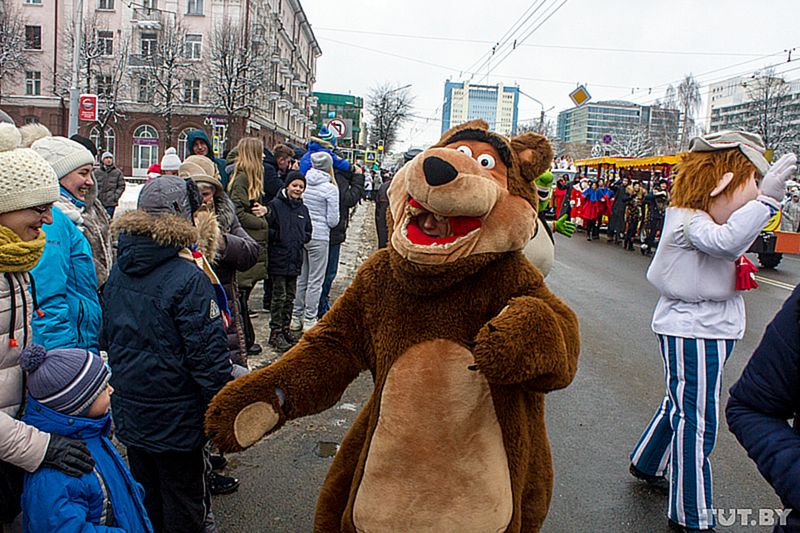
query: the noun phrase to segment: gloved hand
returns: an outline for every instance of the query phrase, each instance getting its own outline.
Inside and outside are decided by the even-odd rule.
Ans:
[[[94,461],[85,443],[81,441],[67,438],[60,435],[51,433],[49,443],[41,466],[48,466],[59,470],[73,477],[80,477],[81,475],[92,471],[94,467]]]
[[[786,180],[795,174],[797,170],[797,157],[793,154],[786,154],[770,167],[762,182],[760,194],[778,203],[778,210],[780,202],[784,199],[786,188]]]
[[[567,219],[568,214],[564,214],[555,222],[554,227],[555,231],[569,238],[571,238],[576,228],[576,224],[568,220]]]

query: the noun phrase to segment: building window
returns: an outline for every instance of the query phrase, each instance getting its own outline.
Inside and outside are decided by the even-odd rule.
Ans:
[[[96,91],[99,96],[107,96],[111,95],[112,91],[112,77],[109,75],[98,75],[96,78]]]
[[[25,38],[26,36],[25,48],[29,50],[42,50],[41,26],[33,26],[25,25]]]
[[[29,124],[39,124],[40,122],[38,117],[34,116],[26,116],[24,119],[24,124],[28,125]]]
[[[98,31],[97,38],[98,47],[102,55],[107,56],[113,56],[113,31]]]
[[[202,34],[187,34],[186,36],[184,52],[185,57],[189,59],[198,60],[202,58]]]
[[[188,153],[187,141],[189,132],[190,132],[198,128],[186,128],[179,133],[178,140],[178,144],[177,151],[179,156],[181,160],[185,160],[188,156],[193,154]]]
[[[138,79],[138,96],[137,101],[140,103],[148,103],[152,104],[154,100],[154,83],[149,78],[143,77]]]
[[[26,95],[41,95],[41,71],[26,71]]]
[[[158,135],[155,129],[149,125],[141,125],[134,131],[133,140],[133,171],[134,175],[141,176],[146,175],[148,167],[153,164],[158,163],[159,157]]]
[[[25,0],[25,4],[32,5],[40,5],[42,4],[42,0]]]
[[[157,42],[157,33],[142,33],[140,42],[141,46],[141,53],[142,57],[151,57],[156,54]]]
[[[200,104],[200,81],[187,79],[183,81],[184,86],[184,90],[183,99],[184,103],[191,104]]]
[[[109,127],[105,129],[104,142],[101,142],[100,129],[96,126],[90,131],[90,138],[97,148],[100,153],[107,151],[115,155],[116,140],[114,129]]]
[[[203,0],[188,0],[187,5],[187,15],[203,15]]]
[[[114,0],[98,0],[97,7],[98,10],[114,10]]]

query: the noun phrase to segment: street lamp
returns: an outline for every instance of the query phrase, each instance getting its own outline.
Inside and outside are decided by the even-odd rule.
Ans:
[[[398,91],[412,87],[413,84],[409,84],[407,85],[390,90],[385,93],[385,95],[391,94]]]
[[[539,126],[539,133],[544,134],[544,121],[546,112],[544,106],[542,102],[536,98],[529,95],[521,90],[519,90],[519,93],[525,96],[539,104],[541,106],[541,110]],[[548,111],[552,110],[555,107],[552,107],[547,110]]]

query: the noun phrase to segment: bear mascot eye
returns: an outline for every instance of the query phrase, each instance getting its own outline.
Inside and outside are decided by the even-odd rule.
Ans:
[[[477,162],[483,167],[490,170],[494,168],[496,164],[495,159],[491,155],[487,154],[482,154],[477,158]]]
[[[469,156],[470,157],[472,157],[472,151],[467,145],[463,145],[458,147],[455,149]]]

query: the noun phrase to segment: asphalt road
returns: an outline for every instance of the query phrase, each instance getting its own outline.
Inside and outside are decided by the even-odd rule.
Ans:
[[[544,532],[619,532],[666,533],[666,496],[648,489],[628,475],[628,454],[663,396],[663,371],[657,345],[649,325],[657,294],[644,277],[650,259],[601,241],[587,242],[580,233],[570,240],[558,236],[556,266],[547,281],[551,288],[575,309],[581,320],[582,347],[578,375],[570,387],[547,396],[547,420],[555,467],[554,495]],[[285,428],[243,453],[229,456],[229,473],[242,479],[238,493],[213,499],[220,532],[310,532],[316,499],[331,459],[327,457],[346,432],[372,390],[369,375],[363,375],[350,387],[336,408],[316,416],[290,422]],[[781,508],[779,501],[723,423],[712,460],[715,483],[715,507],[723,509]],[[727,400],[727,389],[738,377],[769,321],[800,278],[800,260],[787,257],[777,270],[760,272],[761,288],[746,295],[748,323],[745,339],[738,344],[725,370],[722,406]],[[375,248],[371,204],[356,211],[342,257],[342,274],[333,288],[336,295],[345,287],[360,262]],[[720,527],[718,531],[771,531],[771,527],[744,527],[738,519],[734,526]],[[255,321],[266,339],[265,315]],[[277,356],[267,351],[258,363],[265,363]]]

